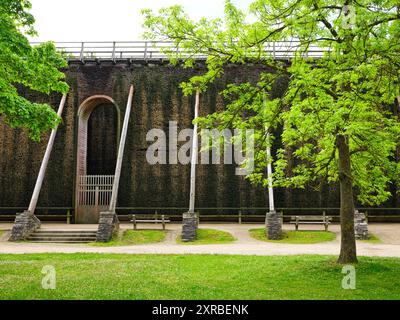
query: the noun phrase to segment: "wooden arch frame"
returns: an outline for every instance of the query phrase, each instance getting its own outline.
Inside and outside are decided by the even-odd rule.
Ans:
[[[90,116],[95,108],[100,105],[107,103],[112,104],[116,108],[117,114],[117,139],[116,143],[119,144],[120,132],[121,114],[120,110],[118,106],[113,99],[108,96],[104,95],[95,95],[90,97],[83,101],[78,110],[77,116],[78,118],[77,145],[77,163],[76,172],[77,178],[81,175],[86,175],[87,169],[87,149],[88,123]]]

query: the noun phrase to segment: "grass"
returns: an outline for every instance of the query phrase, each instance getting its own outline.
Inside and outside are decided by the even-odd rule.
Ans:
[[[124,246],[145,244],[161,242],[165,240],[166,232],[162,230],[125,230],[121,237],[115,236],[113,238],[110,242],[106,243],[102,243],[98,242],[90,244],[93,246],[101,246],[105,247],[114,246]]]
[[[216,300],[221,299],[400,299],[400,278],[398,274],[400,267],[400,258],[361,257],[356,268],[356,290],[344,290],[341,286],[343,278],[342,267],[335,262],[338,257],[311,255],[285,256],[194,255],[131,255],[109,254],[48,254],[0,255],[0,299],[175,299],[179,300],[192,299]],[[41,273],[43,266],[54,266],[56,273],[56,290],[43,290],[40,283],[45,275]]]
[[[197,232],[197,238],[195,241],[191,242],[182,242],[181,237],[181,235],[178,236],[176,241],[180,244],[191,245],[199,245],[212,244],[229,243],[235,241],[236,239],[228,232],[223,231],[214,229],[198,229]]]
[[[336,235],[334,232],[326,231],[283,231],[283,239],[279,240],[270,240],[266,238],[265,228],[260,228],[258,229],[253,229],[249,230],[251,236],[258,240],[277,243],[296,244],[311,244],[329,241],[332,241],[336,239]]]
[[[375,235],[370,232],[369,233],[369,238],[365,240],[361,240],[359,241],[370,243],[382,243],[382,241]]]

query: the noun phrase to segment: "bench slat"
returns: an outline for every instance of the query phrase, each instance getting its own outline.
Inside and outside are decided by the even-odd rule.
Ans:
[[[327,231],[332,219],[330,216],[326,216],[324,212],[324,215],[320,215],[316,216],[317,215],[301,216],[292,216],[290,222],[290,224],[294,224],[295,226],[295,230],[297,231],[299,227],[299,225],[304,225],[309,224],[309,225],[313,224],[320,225],[324,225],[325,227],[325,231]]]
[[[144,223],[148,222],[150,223],[165,222],[170,222],[170,220],[138,220],[138,219],[134,221]],[[132,219],[130,222],[134,222]]]
[[[323,220],[329,218],[326,216],[295,216],[290,218],[293,220],[297,219],[302,220]]]
[[[290,224],[329,224],[329,222],[323,222],[319,221],[311,222],[312,221],[308,222],[304,221],[305,222],[299,221],[297,223],[295,222],[290,222]]]
[[[153,219],[138,219],[136,215],[131,215],[130,218],[130,222],[133,223],[133,226],[136,231],[137,227],[137,223],[158,223],[162,224],[163,231],[165,228],[166,223],[170,223],[171,222],[170,220],[165,218],[165,215],[161,215],[161,219],[158,219],[157,217]]]

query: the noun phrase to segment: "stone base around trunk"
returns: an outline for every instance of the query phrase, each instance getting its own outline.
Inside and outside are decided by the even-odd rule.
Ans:
[[[197,236],[198,222],[198,217],[197,213],[193,212],[187,212],[183,214],[182,227],[182,241],[185,242],[190,242],[196,240]]]
[[[41,224],[40,220],[33,214],[26,210],[26,211],[17,214],[10,236],[9,241],[22,241],[29,237],[30,233],[31,234],[35,231],[40,228]]]
[[[101,212],[100,215],[99,224],[97,234],[97,242],[108,242],[112,240],[113,235],[117,233],[119,229],[119,221],[116,213],[115,212],[105,211],[106,212]]]
[[[280,215],[280,214],[275,211],[271,211],[266,214],[266,235],[267,239],[272,240],[278,240],[282,239],[282,219]]]
[[[368,226],[367,219],[364,213],[360,213],[357,209],[356,211],[355,209],[354,218],[355,238],[358,240],[367,240],[369,237],[368,230]]]

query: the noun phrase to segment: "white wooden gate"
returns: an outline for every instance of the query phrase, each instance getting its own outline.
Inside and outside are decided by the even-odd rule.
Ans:
[[[77,209],[83,223],[97,223],[100,211],[103,211],[108,209],[111,199],[113,185],[114,179],[114,175],[81,175],[79,178],[77,192]]]

